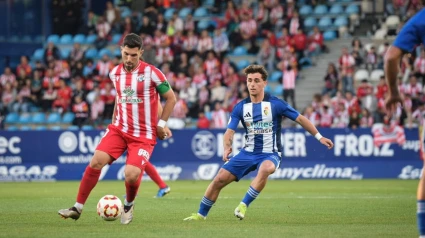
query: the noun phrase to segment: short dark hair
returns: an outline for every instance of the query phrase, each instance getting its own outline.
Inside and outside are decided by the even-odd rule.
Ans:
[[[136,34],[132,33],[128,34],[124,38],[122,46],[124,47],[126,46],[129,48],[135,48],[142,49],[143,47],[143,42],[141,38],[141,37]]]
[[[259,73],[261,74],[263,80],[266,81],[268,77],[268,74],[264,66],[260,65],[250,65],[244,69],[244,73],[247,77],[248,74]]]

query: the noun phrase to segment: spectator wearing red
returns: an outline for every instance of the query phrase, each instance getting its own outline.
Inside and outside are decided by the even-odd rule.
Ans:
[[[311,123],[317,127],[320,125],[320,114],[314,111],[312,107],[311,106],[307,106],[305,110],[303,115],[308,119],[312,122]]]
[[[50,83],[52,84],[54,88],[58,88],[60,86],[59,83],[59,77],[55,75],[53,69],[48,69],[46,75],[43,79],[43,84],[42,84],[44,89],[46,89],[48,88]]]
[[[221,104],[222,103],[217,102],[216,104],[215,102],[214,110],[212,113],[212,128],[215,129],[222,129],[226,128],[228,120],[226,113],[223,108]]]
[[[360,121],[360,127],[364,128],[368,127],[368,128],[372,127],[374,122],[373,117],[368,110],[364,108],[365,109],[362,109]]]
[[[275,28],[270,30],[282,29],[281,28],[284,24],[283,15],[284,17],[284,9],[282,5],[278,2],[274,2],[272,7],[271,8],[269,16],[270,22],[272,27],[273,26]]]
[[[414,62],[414,66],[415,74],[416,72],[418,78],[421,78],[421,82],[424,83],[425,83],[425,50],[421,50],[420,56],[416,58],[416,59]]]
[[[299,31],[299,30],[304,28],[303,23],[303,21],[299,16],[298,12],[294,12],[292,17],[290,21],[289,19],[286,29],[287,27],[290,35],[295,35],[300,32]]]
[[[307,38],[302,29],[298,29],[298,30],[297,34],[294,35],[292,39],[293,43],[292,45],[293,45],[297,54],[297,58],[298,60],[304,57],[304,51],[306,50],[307,46]]]
[[[314,27],[313,29],[313,33],[309,38],[309,44],[308,48],[309,56],[318,55],[324,47],[323,39],[323,35],[320,31],[318,27]]]
[[[111,83],[107,83],[100,93],[102,101],[104,102],[105,106],[103,117],[104,118],[112,118],[115,102],[116,92],[114,88],[113,90]]]
[[[421,83],[417,82],[417,79],[415,75],[411,75],[409,80],[410,82],[404,86],[404,93],[407,94],[411,95],[413,106],[414,108],[418,105],[420,97],[421,97],[423,92],[422,93],[423,88]]]
[[[376,87],[376,94],[375,94],[377,99],[380,100],[378,99],[384,98],[385,93],[388,91],[388,87],[385,81],[385,76],[381,76],[379,81]]]
[[[102,59],[97,62],[96,68],[98,72],[98,75],[102,77],[107,78],[109,75],[110,71],[114,68],[114,64],[112,62],[109,58],[108,54],[104,54],[102,57]]]
[[[57,108],[60,113],[61,113],[64,111],[68,110],[69,107],[71,103],[72,93],[72,89],[68,86],[66,84],[64,80],[60,78],[59,83],[59,88],[57,91],[57,98],[53,103],[53,108]]]
[[[21,69],[23,69],[25,73],[25,75],[29,77],[30,75],[31,77],[32,70],[31,66],[28,63],[28,58],[25,56],[21,56],[20,60],[20,64],[17,66],[16,71],[18,75]]]
[[[49,61],[54,60],[60,59],[60,53],[59,49],[55,46],[53,42],[48,42],[47,48],[45,49],[44,54],[44,62],[46,65]]]
[[[213,41],[209,34],[207,30],[203,30],[201,33],[201,36],[198,41],[197,49],[197,53],[198,53],[204,57],[205,57],[208,51],[213,50]]]
[[[339,59],[339,62],[341,75],[343,86],[343,91],[352,91],[353,93],[353,86],[354,88],[353,81],[353,75],[355,68],[355,60],[353,56],[349,54],[347,46],[342,49],[342,54]]]
[[[232,0],[227,2],[227,7],[225,11],[224,20],[226,25],[228,25],[231,23],[238,23],[239,21],[239,12],[235,6]]]
[[[369,95],[370,91],[373,91],[373,86],[369,83],[367,79],[363,79],[357,89],[357,97],[360,101],[361,100],[366,96]]]
[[[328,105],[324,105],[322,111],[320,113],[320,127],[326,128],[330,128],[332,126],[333,120],[333,114],[331,110],[332,109],[329,109]]]
[[[295,92],[295,88],[297,75],[297,71],[292,68],[293,67],[289,65],[286,70],[283,74],[283,83],[282,81],[283,87],[283,97],[285,101],[289,102],[287,98],[291,99],[292,104],[291,104],[294,109],[296,109]]]
[[[73,125],[75,125],[81,128],[86,121],[87,121],[88,117],[89,108],[87,102],[85,102],[80,96],[76,96],[74,100],[74,104],[72,108],[72,111],[75,115],[75,117],[73,121]]]
[[[209,129],[210,127],[210,122],[203,112],[200,112],[198,116],[197,128],[200,129]]]
[[[17,87],[18,83],[16,79],[16,77],[12,72],[11,68],[9,67],[5,67],[4,72],[0,77],[0,86],[2,86],[4,87],[7,83],[12,84],[10,85],[14,88]]]
[[[195,29],[195,22],[193,18],[192,14],[188,14],[185,19],[184,22],[184,30],[185,32],[194,31]]]

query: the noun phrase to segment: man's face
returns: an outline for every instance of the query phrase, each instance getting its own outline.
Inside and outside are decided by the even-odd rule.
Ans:
[[[262,92],[264,92],[264,88],[266,87],[267,83],[267,81],[263,80],[261,75],[262,74],[258,73],[247,74],[247,87],[249,91],[250,95],[255,96],[261,93]]]
[[[143,50],[137,48],[130,48],[127,46],[123,47],[121,47],[122,58],[123,60],[124,66],[127,71],[131,71],[138,65],[139,61],[140,58],[143,52]]]

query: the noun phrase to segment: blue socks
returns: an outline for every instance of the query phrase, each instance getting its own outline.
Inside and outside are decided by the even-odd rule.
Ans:
[[[210,200],[204,196],[201,201],[200,206],[198,213],[204,217],[206,217],[207,216],[209,211],[215,202]]]
[[[256,190],[251,186],[250,186],[245,196],[242,201],[247,207],[251,204],[250,203],[256,199],[260,192]]]
[[[417,222],[419,233],[421,236],[421,237],[425,235],[425,200],[418,200],[417,203]]]

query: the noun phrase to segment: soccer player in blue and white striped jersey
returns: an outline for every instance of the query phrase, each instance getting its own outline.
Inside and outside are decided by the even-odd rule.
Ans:
[[[394,113],[397,107],[401,105],[403,101],[400,95],[398,86],[397,85],[397,78],[399,70],[399,65],[404,54],[412,52],[416,46],[423,44],[425,46],[425,9],[422,9],[405,24],[396,38],[392,46],[388,50],[385,56],[385,73],[389,92],[389,96],[386,101],[386,107],[389,113]],[[417,191],[417,222],[420,238],[425,238],[425,175],[424,177],[425,169],[423,169],[422,174]],[[421,138],[422,147],[424,142],[424,137],[422,134]],[[424,125],[422,125],[424,130]],[[423,157],[422,153],[421,157]]]
[[[234,212],[235,216],[242,220],[245,216],[246,210],[252,201],[256,198],[266,185],[268,177],[278,168],[281,160],[282,146],[281,139],[281,125],[282,117],[286,117],[298,123],[324,145],[331,149],[333,145],[332,141],[322,136],[314,125],[309,120],[294,109],[284,101],[276,97],[265,94],[264,89],[266,87],[268,74],[264,67],[259,65],[250,65],[243,71],[247,77],[247,86],[250,96],[237,104],[232,111],[228,126],[223,138],[224,150],[223,159],[225,163],[207,189],[200,205],[198,212],[183,220],[204,220],[213,204],[215,203],[222,188],[234,181],[238,181],[252,171],[258,170],[258,174],[251,184],[245,196]],[[234,133],[240,121],[246,132],[245,145],[238,154],[230,158],[229,157],[232,152],[232,143]]]

